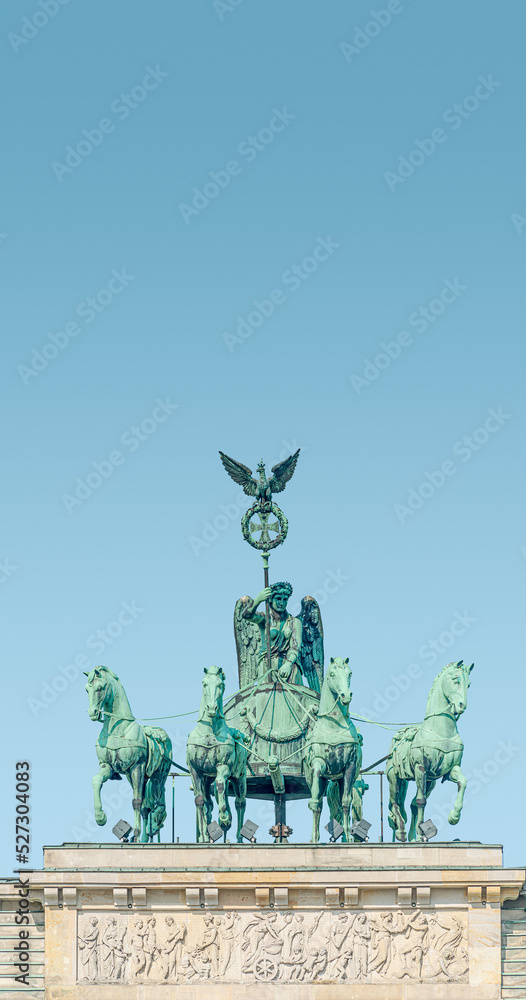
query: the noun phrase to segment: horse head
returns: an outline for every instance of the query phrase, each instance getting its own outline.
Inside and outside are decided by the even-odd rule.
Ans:
[[[466,710],[467,704],[467,695],[471,680],[471,674],[474,664],[468,667],[462,661],[449,664],[442,672],[443,676],[442,683],[442,693],[449,703],[456,720]]]
[[[88,672],[84,672],[88,679],[86,686],[89,698],[89,704],[88,713],[92,721],[102,721],[104,709],[111,713],[113,702],[113,694],[114,690],[112,682],[112,678],[118,680],[117,676],[105,666],[99,666]]]
[[[344,659],[340,657],[333,658],[331,657],[326,679],[331,691],[339,702],[343,705],[348,705],[353,697],[349,687],[352,673],[349,664],[349,658]]]
[[[222,669],[214,665],[209,668],[204,668],[202,711],[210,718],[215,718],[218,714],[223,715],[222,699],[225,688],[225,675]]]

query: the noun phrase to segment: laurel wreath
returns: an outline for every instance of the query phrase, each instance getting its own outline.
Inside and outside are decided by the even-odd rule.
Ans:
[[[246,719],[251,730],[256,733],[259,737],[269,742],[284,743],[294,741],[305,736],[311,720],[307,717],[304,723],[285,733],[281,731],[268,730],[261,724],[256,721],[255,716],[252,716],[247,710]]]
[[[288,521],[285,515],[277,505],[273,502],[265,502],[264,504],[256,503],[246,511],[241,520],[241,528],[244,539],[253,547],[262,551],[267,551],[276,547],[285,541],[288,531]],[[279,525],[280,530],[276,538],[270,541],[266,542],[257,541],[251,534],[250,529],[250,521],[255,514],[263,514],[268,514],[272,513],[275,517]]]

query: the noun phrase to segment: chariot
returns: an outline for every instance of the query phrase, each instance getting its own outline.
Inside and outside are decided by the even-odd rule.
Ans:
[[[275,801],[277,835],[281,840],[286,834],[285,801],[308,798],[310,793],[304,772],[304,753],[318,715],[324,673],[323,658],[323,630],[319,606],[312,597],[304,597],[299,615],[294,616],[287,612],[287,603],[292,591],[289,583],[276,583],[254,601],[246,595],[237,602],[234,614],[234,624],[240,688],[225,704],[225,721],[242,732],[248,750],[247,767],[247,797]],[[266,597],[269,602],[271,619],[267,637],[265,616],[257,613],[258,602]]]

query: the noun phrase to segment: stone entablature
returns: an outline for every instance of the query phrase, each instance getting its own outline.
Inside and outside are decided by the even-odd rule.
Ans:
[[[162,984],[162,996],[172,1000],[196,1000],[206,992],[208,1000],[240,1000],[249,988],[252,1000],[267,1000],[278,991],[290,1000],[327,1000],[331,997],[395,1000],[414,998],[449,1000],[495,1000],[500,997],[501,903],[518,896],[525,877],[524,869],[503,869],[501,848],[485,844],[415,844],[283,845],[67,845],[45,848],[45,870],[30,873],[32,896],[43,901],[46,917],[46,986],[50,1000],[118,1000],[154,1000]]]

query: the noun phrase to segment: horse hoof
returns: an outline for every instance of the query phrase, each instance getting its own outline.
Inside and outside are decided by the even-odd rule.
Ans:
[[[399,842],[403,843],[407,842],[407,838],[405,833],[396,833],[396,838]]]
[[[95,814],[96,823],[100,826],[104,826],[105,825],[107,821],[107,817],[105,813],[104,812],[100,812]]]
[[[451,812],[448,817],[448,822],[450,825],[454,825],[458,824],[460,817],[461,816],[457,815],[453,812]]]

